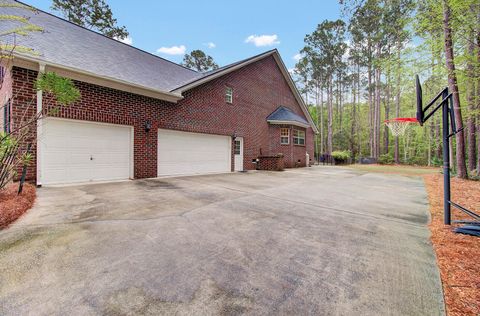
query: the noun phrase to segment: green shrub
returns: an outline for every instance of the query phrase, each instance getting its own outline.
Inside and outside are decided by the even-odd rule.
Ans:
[[[335,161],[335,163],[339,164],[343,164],[348,162],[351,156],[351,153],[348,151],[333,151],[331,154]]]
[[[379,164],[392,164],[394,163],[394,159],[392,155],[390,154],[384,154],[379,156],[378,161]]]
[[[426,165],[425,159],[423,157],[413,156],[412,157],[408,157],[406,161],[405,160],[405,164],[409,165],[418,166],[422,166]]]
[[[443,160],[436,157],[433,157],[431,160],[432,167],[433,166],[442,166],[443,164]]]

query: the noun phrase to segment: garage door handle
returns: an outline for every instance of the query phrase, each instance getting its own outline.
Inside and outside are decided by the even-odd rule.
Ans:
[[[93,157],[91,155],[90,160],[93,160]]]

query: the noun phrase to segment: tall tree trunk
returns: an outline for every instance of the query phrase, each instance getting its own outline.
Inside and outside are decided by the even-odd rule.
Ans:
[[[350,153],[351,151],[353,161],[355,161],[356,156],[355,143],[355,139],[356,119],[356,93],[355,89],[356,85],[355,79],[353,79],[352,84],[352,91],[351,89],[352,95],[352,109],[351,120],[350,141]]]
[[[387,75],[386,97],[385,104],[385,120],[389,120],[390,104],[390,95],[391,85],[390,70],[390,66],[388,66]],[[387,126],[385,124],[384,131],[384,153],[387,154],[389,153],[389,130]]]
[[[441,141],[440,142],[442,135],[441,137],[440,126],[440,122],[441,122],[440,118],[435,118],[435,116],[433,116],[433,121],[435,125],[435,130],[434,132],[435,138],[433,139],[437,140],[436,151],[436,156],[439,161],[442,157],[443,153],[443,145]]]
[[[357,129],[356,133],[358,138],[358,152],[359,156],[362,156],[362,136],[361,119],[360,115],[361,111],[360,104],[361,95],[360,82],[360,65],[358,62],[357,67],[357,78],[356,76],[357,84],[357,90],[358,110],[359,110],[357,116]]]
[[[321,85],[320,90],[320,140],[321,138],[320,145],[320,150],[321,154],[324,154],[325,145],[324,130],[324,117],[323,102],[324,104],[323,96],[324,96],[323,92],[323,88]]]
[[[342,83],[342,77],[340,72],[339,77],[339,106],[339,130],[342,131],[343,129],[343,121],[342,123],[343,117],[343,113],[342,96],[342,92],[343,88]]]
[[[397,53],[396,86],[396,92],[395,117],[399,117],[400,115],[400,108],[401,86],[400,60],[401,56],[401,45],[400,40],[397,45]],[[399,137],[395,135],[395,141],[394,160],[396,164],[400,164],[399,145]]]
[[[372,157],[374,156],[373,145],[373,137],[374,133],[373,132],[374,128],[373,121],[373,111],[372,92],[372,88],[371,90],[372,82],[372,67],[370,58],[369,57],[368,66],[368,108],[369,106],[368,122],[369,138],[370,156]]]
[[[427,162],[427,166],[431,166],[432,156],[432,142],[434,130],[434,121],[432,120],[428,129],[428,143]]]
[[[318,78],[315,83],[315,89],[316,115],[316,121],[315,123],[317,128],[319,128],[319,83]],[[315,150],[314,157],[316,153],[317,163],[319,160],[319,141],[317,133],[315,136]]]
[[[477,176],[480,176],[480,74],[480,19],[480,10],[478,11],[477,28],[476,40],[477,48],[477,78],[476,83],[477,81],[476,105],[477,115],[476,119],[477,127],[476,125],[477,135],[477,164],[476,168],[477,172]]]
[[[473,113],[476,107],[475,104],[475,74],[473,62],[470,58],[467,62],[467,75],[468,79],[466,84],[467,86],[467,95],[466,95],[469,113],[467,120],[467,133],[468,155],[468,170],[471,171],[476,168],[476,135],[475,116]],[[474,58],[475,48],[475,40],[473,35],[468,47],[468,55]]]
[[[327,137],[327,150],[328,154],[331,154],[333,150],[333,81],[332,76],[330,76],[329,81],[329,85],[328,90],[329,88],[328,99],[329,99],[328,104],[328,118]]]
[[[463,125],[462,115],[460,105],[460,100],[455,69],[454,58],[452,34],[452,30],[450,24],[451,10],[447,0],[443,0],[443,18],[444,38],[446,61],[446,65],[448,72],[448,78],[449,88],[453,96],[453,104],[457,129],[460,129]],[[456,154],[457,176],[464,179],[468,177],[465,159],[465,142],[463,130],[456,135]]]
[[[380,84],[381,72],[379,68],[378,68],[376,69],[375,70],[375,95],[374,118],[374,158],[378,158],[379,154],[380,144],[380,111],[381,101]]]

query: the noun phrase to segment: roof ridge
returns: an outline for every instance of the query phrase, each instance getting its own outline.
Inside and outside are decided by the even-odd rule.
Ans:
[[[266,54],[271,53],[278,50],[275,47],[274,49],[268,50],[258,54],[242,59],[232,63],[226,65],[218,68],[218,69],[213,70],[206,73],[204,74],[208,74],[211,72],[219,71],[224,69],[228,69],[228,68],[237,64],[242,63],[260,56]]]
[[[89,31],[95,34],[124,45],[127,47],[135,49],[143,53],[150,55],[154,57],[165,61],[200,75],[203,74],[187,67],[162,57],[154,54],[132,45],[127,44],[118,40],[109,37],[101,33],[96,31],[77,24],[70,21],[54,14],[37,8],[32,5],[23,2],[18,0],[13,0],[13,1],[32,8],[35,10],[43,13],[58,19],[68,23],[84,30]]]

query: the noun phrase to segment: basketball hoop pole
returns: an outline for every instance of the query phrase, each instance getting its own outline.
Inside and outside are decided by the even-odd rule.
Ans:
[[[422,126],[437,110],[442,109],[442,127],[443,149],[443,171],[444,193],[444,225],[451,225],[451,191],[450,168],[450,138],[462,130],[456,130],[454,118],[452,96],[449,92],[448,87],[446,87],[423,109],[421,104],[418,104],[417,119]],[[421,102],[422,98],[421,97],[421,89],[418,88],[420,84],[418,77],[416,77],[417,83],[417,87],[420,91],[417,91],[417,102]],[[426,115],[427,110],[435,104],[441,96],[441,101]],[[450,133],[450,125],[451,127],[452,133]]]
[[[451,225],[451,206],[473,218],[474,222],[462,220],[453,221],[456,223],[461,223],[468,224],[457,228],[453,232],[476,236],[480,236],[479,225],[480,227],[480,215],[452,201],[451,200],[450,159],[450,138],[461,132],[465,128],[462,126],[457,130],[455,119],[454,107],[452,94],[449,92],[448,87],[444,88],[441,92],[424,107],[422,100],[422,90],[418,74],[416,80],[417,112],[416,119],[421,126],[438,110],[442,108],[443,163],[444,185],[444,225]]]
[[[451,204],[460,209],[457,205],[451,201],[450,159],[450,137],[452,137],[463,130],[463,127],[457,130],[455,120],[455,116],[453,108],[453,100],[452,95],[449,91],[448,87],[446,87],[433,99],[423,109],[422,98],[422,90],[418,75],[416,77],[417,103],[417,121],[422,125],[438,110],[442,107],[442,121],[443,153],[443,164],[444,186],[444,225],[451,225]],[[430,108],[441,98],[440,102],[432,110]]]
[[[442,93],[442,99],[445,100],[442,104],[442,112],[443,146],[443,166],[444,188],[444,225],[451,225],[451,219],[450,190],[450,164],[449,125],[449,103],[451,103],[451,97],[448,97],[448,88],[445,88]]]

